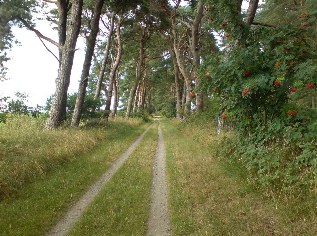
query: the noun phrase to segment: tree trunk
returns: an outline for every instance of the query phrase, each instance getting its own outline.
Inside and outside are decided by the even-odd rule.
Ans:
[[[59,59],[63,58],[62,57],[62,47],[65,43],[66,38],[67,24],[68,1],[66,0],[59,0],[57,1],[58,13],[59,17],[58,18],[58,30],[59,46],[60,44],[59,51]],[[59,63],[61,63],[61,60],[59,60]]]
[[[75,106],[71,124],[72,127],[78,127],[81,118],[83,107],[86,91],[86,90],[88,83],[88,78],[95,46],[96,42],[96,38],[99,31],[99,24],[101,12],[104,1],[105,0],[98,0],[96,4],[94,9],[93,18],[91,24],[91,31],[86,42],[86,51],[81,77],[81,82],[80,82]]]
[[[140,44],[139,51],[139,59],[136,70],[136,79],[130,91],[127,107],[127,109],[126,116],[129,117],[131,116],[131,112],[133,111],[134,100],[136,91],[142,76],[142,70],[145,58],[145,51],[146,37],[146,33],[147,29],[146,28],[142,28]]]
[[[110,24],[109,34],[108,36],[107,43],[105,51],[105,55],[103,59],[102,64],[98,78],[94,98],[95,99],[99,98],[101,89],[104,76],[107,64],[110,49],[112,34],[113,34],[114,20],[115,14],[113,13],[111,13]]]
[[[140,82],[140,80],[136,90],[133,104],[132,112],[135,113],[137,112],[137,106],[139,99]]]
[[[200,88],[199,89],[199,84],[200,82],[198,77],[197,76],[196,77],[198,68],[200,65],[200,58],[199,37],[199,31],[201,22],[203,15],[203,5],[202,0],[199,0],[197,8],[197,13],[194,20],[191,31],[191,50],[193,58],[193,66],[194,64],[193,72],[195,76],[195,84],[198,90],[197,94],[196,95],[196,108],[198,112],[202,112],[203,110],[203,94]]]
[[[56,81],[56,91],[53,98],[51,107],[49,117],[46,123],[46,127],[50,129],[58,128],[65,119],[67,96],[68,87],[69,87],[71,71],[74,57],[76,44],[80,29],[81,23],[81,16],[82,12],[83,0],[73,0],[72,5],[70,17],[70,23],[67,29],[67,34],[66,38],[65,43],[62,47],[62,51],[60,60],[60,64],[58,73],[58,77]]]
[[[174,69],[175,85],[176,95],[175,93],[176,101],[176,118],[178,119],[182,119],[182,111],[181,113],[182,105],[182,99],[181,94],[182,96],[180,85],[180,74],[176,58],[175,53],[173,49],[173,42],[170,42],[170,52],[173,63]]]
[[[188,115],[190,113],[191,109],[191,102],[192,98],[191,96],[192,88],[191,81],[191,77],[185,66],[185,63],[183,57],[180,52],[179,46],[177,42],[176,24],[175,17],[175,12],[174,15],[172,18],[172,24],[173,42],[173,46],[177,63],[180,71],[184,79],[186,86],[187,89],[186,94],[186,103],[184,107],[184,114]]]
[[[184,108],[186,103],[186,94],[187,96],[186,89],[186,85],[184,82],[183,86],[182,101],[182,108]]]
[[[120,16],[119,15],[116,32],[117,48],[117,53],[115,61],[112,69],[111,70],[109,78],[109,87],[108,87],[106,100],[105,109],[104,118],[108,119],[110,112],[111,103],[113,90],[113,86],[117,72],[117,70],[121,61],[122,51],[121,35],[121,31],[120,29],[122,21],[122,17]]]
[[[147,72],[147,70],[145,70],[145,72],[143,76],[143,78],[140,84],[139,95],[138,104],[137,109],[138,107],[138,111],[143,110],[145,106],[144,107],[145,103],[146,89]]]
[[[255,17],[256,11],[258,7],[259,0],[250,0],[249,2],[249,6],[247,12],[247,16],[246,20],[247,24],[251,25],[253,22]]]
[[[120,98],[118,89],[119,83],[119,74],[117,70],[116,77],[113,84],[114,88],[114,103],[113,107],[112,118],[113,118],[117,115],[117,111],[119,103],[119,96]]]

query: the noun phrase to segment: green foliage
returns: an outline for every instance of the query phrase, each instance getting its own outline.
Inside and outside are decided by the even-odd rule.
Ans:
[[[216,56],[212,56],[206,61],[201,70],[202,86],[222,101],[220,111],[226,114],[225,121],[233,124],[236,131],[235,138],[231,140],[225,151],[225,156],[230,156],[232,151],[235,158],[239,159],[253,173],[257,176],[263,185],[289,186],[296,182],[305,183],[302,179],[310,180],[314,179],[317,172],[316,165],[317,158],[315,154],[317,135],[316,125],[317,111],[315,106],[317,69],[317,51],[314,43],[309,43],[317,38],[316,23],[312,23],[309,19],[315,19],[313,14],[309,14],[304,21],[310,24],[303,25],[303,18],[296,18],[287,24],[277,25],[273,27],[246,27],[237,33],[226,26],[225,30],[233,36],[224,40],[225,49]],[[208,70],[210,75],[205,76],[205,70]],[[306,181],[309,186],[312,182]]]
[[[95,100],[93,94],[89,94],[85,96],[85,98],[82,113],[82,119],[95,118],[99,116],[99,113],[98,113],[94,110],[101,107],[101,101],[99,100]],[[73,112],[75,107],[77,95],[77,93],[75,93],[68,96],[67,106],[67,110],[69,113],[69,114]]]
[[[132,117],[136,118],[140,118],[145,122],[150,122],[151,120],[149,113],[145,110],[144,109],[133,113]]]

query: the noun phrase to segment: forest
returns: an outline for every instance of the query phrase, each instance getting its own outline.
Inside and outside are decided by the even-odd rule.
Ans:
[[[195,181],[182,172],[191,169],[188,165],[196,166],[201,173],[210,173],[205,169],[199,169],[197,164],[206,167],[219,164],[224,169],[243,179],[245,188],[243,194],[248,195],[249,188],[277,204],[287,205],[285,225],[271,226],[261,235],[315,235],[317,229],[312,223],[317,217],[317,53],[317,5],[315,0],[116,0],[0,0],[0,82],[7,79],[5,62],[9,60],[7,53],[19,40],[12,32],[13,27],[22,27],[35,33],[44,46],[43,50],[55,57],[59,64],[54,95],[48,98],[46,106],[33,108],[27,107],[25,94],[18,93],[16,99],[0,96],[0,202],[13,201],[24,188],[70,163],[78,163],[78,155],[98,150],[105,142],[117,149],[110,153],[120,153],[146,126],[159,121],[153,121],[153,117],[160,117],[165,137],[168,141],[167,158],[181,152],[182,139],[198,156],[197,160],[187,159],[185,152],[182,165],[175,160],[167,160],[169,181],[180,185],[171,190],[171,202],[187,198],[180,194],[181,184],[174,179],[180,178]],[[85,38],[85,55],[77,93],[68,93],[73,63],[77,49],[76,44],[79,37]],[[177,235],[203,235],[204,226],[181,226],[183,216],[172,218],[172,231]],[[39,20],[49,22],[58,37],[57,42],[42,34],[36,25]],[[211,164],[199,155],[199,151],[216,159]],[[282,230],[292,221],[299,226],[292,231]],[[47,44],[53,45],[59,50],[57,55],[48,49]],[[100,174],[104,168],[96,165],[92,171]],[[214,235],[223,235],[234,231],[223,229]],[[259,230],[257,224],[247,235]],[[50,228],[48,223],[39,234]],[[175,204],[174,212],[181,211]],[[86,186],[94,177],[88,177]],[[282,227],[271,231],[271,227]]]

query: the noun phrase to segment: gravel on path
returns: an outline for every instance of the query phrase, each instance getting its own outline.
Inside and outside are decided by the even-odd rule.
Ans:
[[[153,170],[153,181],[152,186],[151,199],[150,214],[148,224],[148,229],[147,236],[166,236],[171,235],[171,230],[169,218],[168,203],[167,197],[168,195],[167,185],[166,166],[166,151],[164,142],[163,135],[160,125],[159,124],[158,131],[159,136],[158,141],[158,146],[155,158]]]

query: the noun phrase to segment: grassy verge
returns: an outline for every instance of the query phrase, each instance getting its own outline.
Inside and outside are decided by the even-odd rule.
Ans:
[[[28,183],[31,182],[37,178],[42,177],[48,172],[67,162],[74,160],[78,155],[89,151],[93,149],[106,139],[111,138],[111,134],[123,128],[127,129],[139,126],[141,123],[134,120],[126,121],[121,120],[114,122],[109,122],[106,127],[102,128],[78,129],[62,129],[53,131],[45,130],[43,127],[45,120],[33,118],[26,116],[9,116],[6,123],[0,127],[0,199],[12,196]],[[104,135],[106,129],[111,133]]]
[[[217,138],[213,133],[213,127],[204,125],[184,125],[169,121],[164,121],[163,129],[167,150],[167,155],[170,192],[171,218],[173,235],[316,235],[317,227],[315,223],[317,219],[316,203],[311,206],[310,212],[291,211],[294,206],[289,203],[287,198],[271,194],[271,198],[266,197],[263,193],[259,192],[257,187],[247,183],[247,176],[241,166],[230,163],[214,158],[212,154],[216,148]],[[301,210],[301,205],[296,207]]]
[[[37,176],[37,180],[24,186],[13,198],[6,198],[0,202],[0,235],[42,235],[50,229],[59,219],[68,207],[80,197],[90,184],[94,182],[112,163],[131,143],[145,128],[139,124],[134,124],[121,121],[109,125],[106,130],[100,131],[103,135],[102,140],[98,142],[93,150],[86,154],[71,154],[72,158],[67,162],[62,165],[55,165],[53,169],[44,175]],[[72,134],[67,138],[72,138],[77,131],[68,131]],[[53,150],[47,142],[45,148]],[[94,132],[86,130],[81,132]],[[84,141],[77,145],[83,145]],[[55,131],[58,132],[68,132],[66,131]],[[86,142],[91,142],[87,139]],[[53,148],[56,145],[52,144]]]
[[[119,171],[114,176],[110,182],[106,186],[92,205],[77,224],[70,234],[71,235],[130,235],[146,235],[148,215],[149,211],[150,194],[152,175],[152,164],[157,145],[157,126],[153,126],[144,138],[136,150]]]

